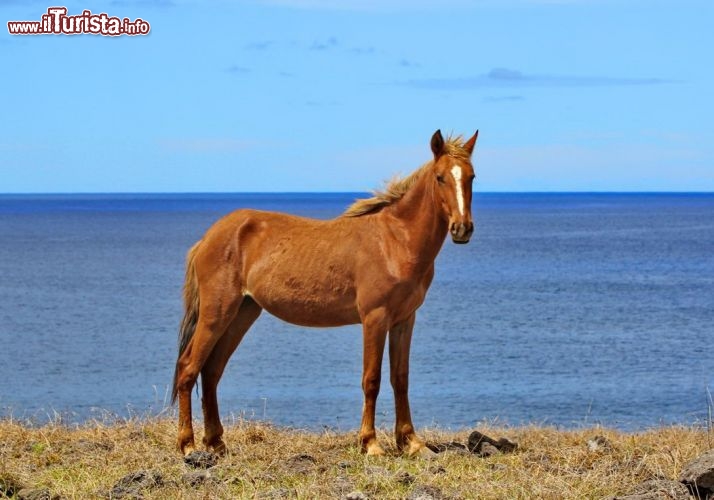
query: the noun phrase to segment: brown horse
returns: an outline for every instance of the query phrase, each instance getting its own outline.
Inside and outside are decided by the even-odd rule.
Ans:
[[[270,212],[238,210],[217,221],[188,253],[184,292],[185,312],[179,334],[179,353],[173,382],[172,401],[179,400],[178,448],[186,455],[195,449],[190,394],[200,373],[205,431],[203,442],[207,449],[224,454],[223,429],[219,417],[216,389],[228,360],[263,309],[285,321],[298,325],[326,327],[361,323],[363,327],[363,378],[364,403],[359,438],[362,449],[372,456],[384,453],[376,438],[374,423],[376,401],[380,387],[382,357],[388,332],[391,379],[396,405],[395,437],[398,449],[411,455],[429,451],[414,432],[408,400],[409,352],[416,309],[422,304],[434,274],[434,262],[448,232],[455,243],[467,243],[474,229],[471,214],[473,168],[470,160],[479,132],[464,143],[460,137],[445,140],[437,129],[430,142],[434,158],[405,178],[390,183],[384,192],[375,192],[375,197],[357,201],[336,219],[323,221]]]

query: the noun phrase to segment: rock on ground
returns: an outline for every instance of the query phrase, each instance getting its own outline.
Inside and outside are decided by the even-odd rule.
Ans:
[[[516,443],[512,442],[505,438],[501,438],[496,440],[476,430],[469,435],[467,449],[476,455],[484,457],[493,455],[499,453],[510,453],[515,451],[518,447]]]
[[[442,453],[448,451],[462,452],[467,453],[467,449],[465,445],[461,443],[454,441],[449,442],[441,443],[427,443],[427,447],[432,451],[436,453]]]
[[[417,479],[406,471],[400,471],[395,474],[394,479],[399,483],[403,485],[407,486],[413,483]]]
[[[149,470],[140,470],[129,474],[120,479],[114,486],[109,494],[110,498],[114,498],[137,497],[142,489],[149,489],[163,485],[163,477],[160,472]]]
[[[714,496],[714,450],[709,450],[697,458],[686,464],[681,473],[679,478],[682,483],[688,487],[692,494],[701,498],[705,498],[708,496]]]
[[[410,495],[407,498],[407,500],[443,500],[447,498],[443,493],[438,487],[431,485],[417,485],[412,491]]]
[[[293,456],[286,460],[285,467],[291,472],[299,474],[309,474],[317,469],[317,460],[313,456],[306,454],[299,454]]]
[[[188,472],[182,475],[181,478],[182,481],[190,486],[195,487],[199,486],[211,480],[215,480],[211,474],[209,470],[200,470],[198,471],[194,471]]]
[[[53,496],[47,488],[35,489],[25,488],[18,491],[16,498],[19,500],[53,500],[59,498],[57,495]]]
[[[651,480],[643,482],[639,485],[630,493],[626,495],[612,497],[611,500],[691,500],[688,489],[682,484],[678,482],[669,480]]]
[[[368,498],[363,492],[359,491],[354,491],[349,493],[343,497],[343,500],[368,500]]]
[[[0,496],[10,497],[14,496],[17,491],[21,489],[21,487],[13,478],[7,477],[0,477]]]
[[[263,492],[259,492],[256,496],[257,499],[263,500],[267,500],[289,498],[295,498],[297,493],[293,490],[286,488],[274,488]]]
[[[200,450],[196,450],[184,457],[184,462],[191,467],[203,469],[207,469],[216,465],[218,458],[215,454],[207,451]]]

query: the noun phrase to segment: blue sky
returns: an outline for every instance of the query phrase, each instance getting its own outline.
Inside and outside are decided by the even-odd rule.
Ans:
[[[85,10],[150,22],[149,36],[10,36],[5,23],[12,20],[38,20],[54,2],[0,0],[2,76],[0,135],[0,192],[138,192],[367,191],[396,174],[411,171],[429,158],[429,138],[435,129],[467,135],[481,129],[475,159],[478,191],[714,191],[714,67],[712,63],[714,2],[642,0],[449,0],[438,2],[395,0],[298,0],[250,1],[132,0],[68,2],[70,15]]]

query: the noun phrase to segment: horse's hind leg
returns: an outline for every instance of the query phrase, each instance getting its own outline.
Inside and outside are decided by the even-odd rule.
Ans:
[[[222,439],[223,429],[220,420],[217,399],[217,386],[230,357],[240,343],[247,331],[258,317],[263,309],[250,297],[244,297],[237,314],[226,332],[216,344],[201,371],[202,397],[202,403],[204,418],[205,433],[203,441],[206,448],[220,454],[224,454],[226,450],[225,445]]]
[[[194,436],[192,424],[191,393],[199,374],[216,344],[226,332],[236,315],[241,303],[242,297],[239,293],[231,294],[232,290],[225,289],[220,297],[201,294],[201,302],[198,320],[194,334],[186,348],[179,358],[177,365],[177,378],[176,383],[179,402],[179,426],[178,447],[185,456],[194,450]]]

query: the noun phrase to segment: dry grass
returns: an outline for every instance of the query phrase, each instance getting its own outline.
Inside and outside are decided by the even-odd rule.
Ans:
[[[33,428],[9,420],[0,421],[0,484],[31,488],[46,488],[63,498],[85,498],[108,497],[114,485],[127,474],[144,469],[156,471],[162,476],[163,484],[141,490],[142,498],[339,498],[357,490],[372,498],[414,498],[428,494],[435,498],[534,499],[575,499],[600,498],[629,491],[642,481],[655,478],[676,479],[684,463],[714,446],[712,436],[704,429],[668,427],[632,434],[597,428],[569,431],[538,427],[514,428],[492,428],[480,425],[478,430],[495,437],[506,437],[518,443],[520,448],[514,453],[487,458],[451,451],[437,455],[431,460],[405,458],[396,454],[391,437],[383,432],[381,438],[391,456],[376,458],[363,456],[356,444],[356,433],[311,433],[277,428],[262,423],[243,422],[227,427],[225,438],[233,454],[221,459],[211,471],[212,478],[197,486],[190,486],[182,476],[193,469],[184,464],[175,447],[175,420],[167,418],[105,424],[97,423],[81,427],[69,427],[57,424]],[[469,432],[424,431],[423,435],[429,442],[466,441]],[[587,441],[597,435],[605,436],[612,445],[612,449],[588,450]]]

